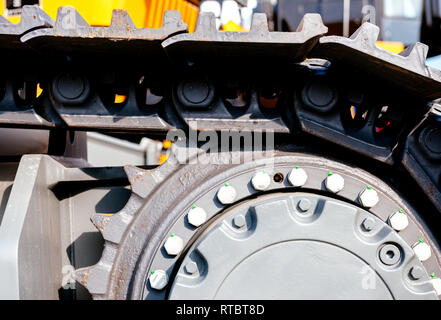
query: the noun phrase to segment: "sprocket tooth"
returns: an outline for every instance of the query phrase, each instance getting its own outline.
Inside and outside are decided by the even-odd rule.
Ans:
[[[367,22],[364,22],[350,37],[350,39],[355,40],[355,41],[360,43],[367,44],[369,47],[376,48],[376,42],[378,39],[380,31],[379,27],[371,23]]]
[[[128,10],[122,9],[114,9],[112,13],[112,15],[110,27],[119,29],[123,28],[127,30],[127,31],[131,29],[136,29],[136,27],[133,21],[127,11]]]
[[[413,95],[426,102],[439,98],[439,93],[441,89],[441,71],[432,68],[425,65],[425,59],[427,52],[427,48],[422,44],[415,44],[400,54],[396,54],[378,47],[376,44],[380,30],[378,26],[365,22],[350,38],[335,36],[327,36],[320,38],[319,43],[310,54],[310,58],[319,58],[328,60],[332,62],[338,62],[341,67],[345,65],[350,69],[354,69],[358,72],[369,74],[372,77],[382,79],[390,83],[392,82],[396,87]]]
[[[24,5],[22,11],[20,21],[16,24],[12,23],[8,20],[4,18],[0,18],[0,35],[10,36],[20,36],[37,29],[47,28],[51,28],[54,26],[54,22],[52,18],[45,13],[40,7],[35,5],[30,6],[28,5]]]
[[[155,186],[163,181],[165,177],[161,173],[160,171],[156,169],[150,170],[146,170],[130,165],[125,166],[125,170],[132,188],[132,192],[142,198],[146,198],[150,192]]]
[[[296,32],[309,32],[314,33],[325,34],[328,32],[328,28],[324,25],[322,18],[320,14],[310,13],[306,14],[305,14],[296,30]]]
[[[254,14],[250,32],[236,31],[218,31],[216,27],[216,20],[215,15],[211,12],[201,12],[199,15],[195,33],[180,34],[171,37],[162,42],[162,46],[171,60],[182,60],[188,58],[192,61],[205,60],[209,57],[215,57],[223,59],[231,59],[232,57],[268,59],[273,59],[274,61],[285,60],[295,62],[303,61],[318,41],[328,30],[323,24],[320,18],[315,16],[307,17],[300,28],[300,32],[269,32],[267,19],[265,14],[261,13]],[[240,43],[240,45],[230,45],[233,43]],[[274,51],[274,45],[278,47]]]
[[[198,18],[196,27],[195,32],[195,34],[202,35],[212,35],[212,34],[217,32],[216,23],[216,19],[215,15],[211,12],[200,12]]]
[[[172,145],[170,154],[166,162],[160,166],[156,168],[149,170],[142,169],[132,165],[128,165],[124,167],[124,169],[131,185],[132,192],[141,198],[145,198],[177,168],[180,164],[179,160],[176,158],[175,153],[178,153],[176,145]]]
[[[22,9],[21,18],[19,24],[30,25],[34,27],[52,27],[54,24],[54,20],[45,12],[37,5],[25,5]]]
[[[408,58],[409,63],[410,63],[421,66],[425,66],[426,62],[427,54],[428,56],[429,47],[425,44],[418,42],[408,47],[398,55]]]
[[[89,24],[87,22],[74,7],[68,6],[63,6],[58,8],[57,16],[56,19],[55,28],[61,31],[74,31],[78,28],[89,27]]]
[[[91,218],[90,218],[92,222],[98,230],[102,233],[103,233],[105,228],[111,220],[113,214],[101,214],[95,213],[97,214],[92,214]]]
[[[142,205],[143,199],[135,194],[132,194],[124,208],[117,213],[113,214],[94,214],[90,217],[92,222],[97,228],[101,233],[104,239],[115,244],[119,244],[124,233],[127,227],[132,220],[133,216]]]
[[[99,262],[92,266],[78,269],[73,272],[73,279],[80,283],[81,285],[85,287],[94,298],[98,298],[100,295],[104,295],[107,289],[107,285],[110,276],[112,264],[116,254],[116,248],[112,244],[106,243],[103,252],[102,256]]]
[[[250,30],[250,32],[256,32],[269,33],[268,23],[266,14],[264,13],[254,13],[252,19]]]
[[[183,21],[180,11],[176,10],[166,10],[164,13],[162,26],[165,28],[173,30],[177,30],[181,33],[184,26],[185,27],[185,31],[189,31],[188,30],[187,24]]]

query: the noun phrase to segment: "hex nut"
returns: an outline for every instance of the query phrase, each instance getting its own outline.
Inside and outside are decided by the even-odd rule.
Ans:
[[[365,187],[367,188],[361,192],[359,196],[360,203],[361,203],[363,207],[370,208],[374,207],[379,201],[379,199],[378,195],[376,191],[369,187]]]
[[[197,264],[193,261],[191,261],[187,263],[184,268],[187,273],[192,274],[196,273],[198,269]]]
[[[431,279],[431,281],[430,281],[433,286],[435,290],[437,295],[440,296],[441,294],[441,279],[439,278],[435,278],[437,279]]]
[[[198,227],[205,223],[207,219],[207,214],[203,208],[195,206],[193,206],[190,210],[187,215],[188,221],[192,226]]]
[[[306,212],[310,209],[312,205],[310,200],[305,198],[302,198],[298,203],[298,207],[300,211],[305,212]]]
[[[412,267],[409,273],[411,277],[413,280],[417,280],[421,279],[424,275],[424,269],[418,266],[413,266],[415,267]]]
[[[172,234],[167,240],[164,245],[164,247],[166,251],[169,255],[174,255],[174,256],[178,255],[182,251],[184,247],[184,243],[183,239],[176,235]]]
[[[389,217],[389,223],[392,228],[397,231],[401,231],[403,230],[409,225],[409,221],[407,215],[401,210],[400,210],[396,212]]]
[[[271,184],[271,180],[270,176],[267,172],[263,171],[258,171],[254,176],[251,181],[252,184],[254,189],[258,191],[263,191],[267,189],[270,185]]]
[[[230,185],[227,183],[226,183],[218,190],[217,195],[218,200],[223,204],[230,204],[234,202],[236,198],[237,194],[235,188]]]
[[[431,256],[431,249],[429,245],[427,243],[423,242],[420,241],[420,242],[413,246],[414,253],[417,255],[420,261],[424,261],[428,260]]]
[[[300,187],[304,185],[306,182],[308,178],[306,171],[304,169],[297,167],[293,169],[292,169],[288,177],[288,179],[292,186],[296,187]]]
[[[246,224],[246,219],[243,215],[239,215],[233,218],[233,223],[237,228],[241,228],[245,226]]]
[[[167,285],[169,280],[167,273],[163,270],[154,270],[156,271],[152,271],[152,273],[149,278],[150,285],[153,289],[160,290],[164,289]]]
[[[363,219],[362,225],[363,229],[368,232],[373,230],[375,227],[376,223],[374,219],[370,217]]]
[[[343,189],[344,187],[344,179],[341,175],[337,174],[334,174],[330,172],[329,174],[328,172],[328,176],[325,181],[325,185],[328,191],[335,193],[337,193]]]

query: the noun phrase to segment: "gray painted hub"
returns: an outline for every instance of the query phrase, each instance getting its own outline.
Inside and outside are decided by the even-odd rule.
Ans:
[[[377,178],[359,169],[351,167],[325,159],[312,156],[297,155],[293,156],[279,156],[274,157],[274,163],[269,164],[263,159],[233,167],[216,167],[211,165],[207,166],[209,174],[193,183],[198,188],[174,191],[181,196],[171,212],[169,208],[164,213],[169,219],[168,223],[171,227],[164,228],[158,234],[162,239],[162,244],[152,244],[152,250],[145,257],[152,257],[142,261],[143,268],[138,269],[136,276],[139,282],[143,281],[143,286],[134,286],[132,298],[137,299],[141,297],[148,300],[167,299],[175,277],[175,273],[180,269],[180,264],[193,244],[199,241],[202,231],[212,227],[214,221],[225,214],[226,210],[231,210],[231,206],[222,205],[217,199],[216,195],[219,188],[227,181],[237,191],[236,206],[240,203],[247,203],[246,208],[256,204],[248,202],[249,197],[257,197],[263,199],[252,186],[250,182],[257,171],[264,170],[271,175],[281,174],[286,178],[296,165],[305,170],[308,176],[306,183],[300,188],[293,189],[288,179],[284,179],[281,183],[272,182],[266,192],[279,192],[315,190],[311,193],[329,194],[324,183],[330,171],[341,175],[345,181],[345,188],[338,193],[338,197],[343,201],[360,206],[360,192],[366,189],[367,184],[374,187],[380,199],[377,205],[369,209],[369,215],[360,218],[360,229],[366,231],[362,221],[372,219],[373,223],[367,223],[367,227],[374,230],[378,226],[388,223],[388,217],[402,208],[409,218],[409,226],[404,230],[397,232],[397,237],[408,244],[408,248],[412,247],[422,239],[430,243],[434,253],[430,258],[422,263],[426,277],[412,281],[412,286],[428,286],[427,275],[432,273],[436,275],[440,274],[438,245],[431,241],[432,237],[415,211],[393,190]],[[182,177],[195,178],[202,172],[200,165],[193,168],[189,166],[169,177],[163,186],[164,190],[173,190],[177,186],[185,187],[191,184],[187,181],[182,185]],[[171,232],[178,235],[186,242],[186,249],[178,256],[169,256],[162,247]],[[165,270],[171,280],[166,289],[161,291],[152,289],[149,284],[148,273],[152,270]],[[208,222],[196,229],[187,223],[186,215],[193,205],[203,208],[207,212]],[[163,211],[162,198],[156,199],[152,198],[145,206],[149,215]],[[404,265],[404,273],[409,275],[412,264]],[[301,214],[305,218],[313,214],[313,211],[306,211]],[[190,190],[184,201],[182,194]],[[296,208],[300,213],[301,208],[298,204]],[[312,203],[310,207],[314,208],[316,204]],[[329,195],[335,197],[334,193]]]
[[[423,281],[416,284],[409,276],[408,267],[423,267],[409,245],[385,223],[370,213],[351,204],[323,196],[304,193],[277,193],[259,197],[231,208],[210,224],[188,251],[180,266],[169,293],[169,299],[426,299],[438,299],[426,273]],[[366,218],[375,219],[376,225],[370,232],[361,227]],[[246,225],[239,229],[235,224],[235,217],[245,215]],[[307,200],[312,204],[307,212],[299,210],[298,203]],[[184,267],[193,261],[197,266],[197,272],[189,273]],[[394,257],[389,257],[390,252],[394,253]]]

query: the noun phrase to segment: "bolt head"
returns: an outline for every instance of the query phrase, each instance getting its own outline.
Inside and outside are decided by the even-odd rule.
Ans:
[[[173,237],[171,236],[168,238],[164,245],[164,247],[166,251],[169,255],[175,256],[179,254],[183,250],[184,246],[184,242],[183,239],[178,236],[174,235]]]
[[[433,286],[435,290],[437,295],[440,296],[441,294],[441,279],[439,278],[435,278],[437,279],[431,279],[430,281]]]
[[[359,196],[360,203],[361,203],[363,207],[370,208],[374,207],[379,201],[379,199],[378,195],[376,191],[370,188],[367,188],[361,192]]]
[[[421,279],[424,275],[425,271],[421,267],[417,266],[413,267],[412,267],[410,271],[410,275],[413,280],[417,280]]]
[[[262,191],[266,190],[270,185],[271,183],[271,179],[268,173],[261,171],[259,172],[257,172],[252,179],[251,182],[255,190]]]
[[[304,185],[306,182],[308,178],[307,174],[305,170],[301,168],[295,168],[293,169],[292,169],[288,177],[288,179],[292,186],[296,187],[300,187]]]
[[[218,190],[217,195],[218,200],[223,204],[230,204],[234,202],[236,198],[237,194],[235,188],[228,184],[225,184]]]
[[[197,264],[193,261],[191,261],[186,264],[184,268],[187,273],[192,274],[196,273],[198,269]]]
[[[310,200],[305,198],[303,199],[301,199],[298,203],[298,207],[300,211],[304,212],[308,211],[311,207],[312,205]]]
[[[396,264],[400,261],[401,257],[401,252],[399,248],[395,245],[391,244],[386,244],[381,248],[379,253],[379,257],[382,263],[388,266],[391,266]]]
[[[420,242],[413,246],[413,249],[420,261],[424,261],[428,260],[431,256],[431,249],[429,245],[426,243],[424,242]]]
[[[237,228],[241,228],[245,226],[246,224],[246,219],[243,215],[239,215],[235,217],[234,216],[233,223]]]
[[[151,287],[156,290],[160,290],[164,289],[167,285],[169,280],[167,273],[163,270],[155,270],[153,274],[149,276],[149,282]]]
[[[369,217],[370,218],[365,218],[363,221],[362,226],[365,231],[372,231],[375,227],[376,223],[374,219]]]
[[[337,193],[343,189],[344,187],[344,178],[338,174],[332,174],[326,178],[325,185],[328,191],[335,193]]]
[[[205,223],[207,219],[207,214],[203,208],[197,207],[192,207],[188,213],[187,215],[188,221],[190,224],[196,227],[198,227]]]
[[[389,221],[390,225],[394,230],[399,231],[403,230],[409,225],[409,221],[407,215],[404,213],[398,211],[390,216]]]

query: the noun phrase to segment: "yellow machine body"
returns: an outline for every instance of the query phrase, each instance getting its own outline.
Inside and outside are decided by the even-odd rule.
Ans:
[[[195,27],[199,10],[198,6],[186,0],[40,0],[39,3],[43,10],[55,20],[59,6],[73,6],[85,19],[91,26],[108,26],[111,21],[112,9],[126,9],[130,15],[135,25],[139,28],[145,27],[154,28],[159,28],[162,24],[163,13],[167,10],[179,10],[184,21],[188,26],[190,32],[193,32]],[[7,15],[6,0],[0,0],[0,14],[7,17],[11,22],[16,23],[20,20],[20,15]]]

